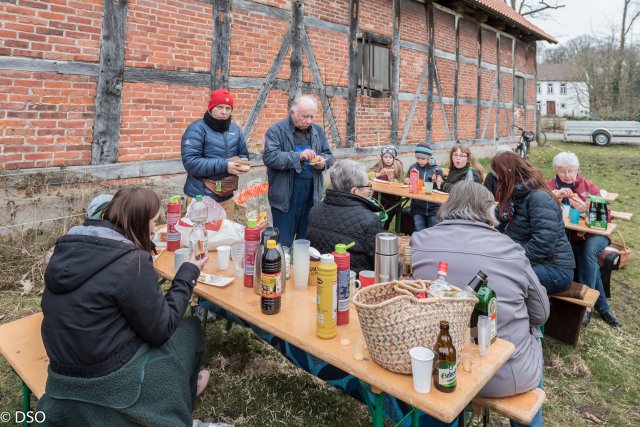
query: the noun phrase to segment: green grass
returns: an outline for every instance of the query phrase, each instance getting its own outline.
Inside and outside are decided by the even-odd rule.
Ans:
[[[205,365],[212,373],[209,387],[195,405],[194,418],[210,421],[228,422],[240,426],[294,425],[299,426],[349,426],[372,425],[366,407],[292,365],[277,352],[260,340],[249,330],[236,326],[227,332],[223,321],[208,325],[206,338],[207,354]],[[636,320],[640,304],[639,263],[637,259],[628,268],[613,273],[611,306],[624,325],[619,331],[610,328],[595,315],[590,325],[582,331],[579,345],[576,349],[549,339],[544,342],[546,403],[544,407],[544,422],[546,426],[582,426],[589,425],[640,426],[640,327]],[[589,144],[567,144],[551,141],[543,149],[532,148],[531,162],[542,169],[546,177],[552,176],[551,159],[561,150],[571,150],[579,156],[583,173],[607,191],[620,193],[619,199],[611,206],[616,210],[634,213],[633,221],[617,221],[618,226],[637,258],[640,242],[639,214],[640,199],[637,193],[640,171],[640,147],[617,145],[599,147]],[[30,271],[41,254],[31,254],[22,265],[12,263],[11,278],[0,283],[0,322],[7,322],[39,310],[40,296],[34,292],[22,297],[17,280]],[[13,411],[21,408],[21,392],[19,380],[4,361],[0,358],[0,409]],[[22,243],[3,242],[0,246],[0,260],[11,260],[16,256],[15,247],[23,247]],[[494,425],[509,425],[505,419],[492,417]],[[34,290],[42,289],[41,276],[36,274]],[[488,170],[488,162],[484,159],[483,165]]]

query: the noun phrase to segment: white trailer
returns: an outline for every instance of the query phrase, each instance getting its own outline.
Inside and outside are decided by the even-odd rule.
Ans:
[[[640,122],[636,121],[565,121],[564,141],[590,141],[599,146],[605,146],[612,142],[637,142],[640,137]]]

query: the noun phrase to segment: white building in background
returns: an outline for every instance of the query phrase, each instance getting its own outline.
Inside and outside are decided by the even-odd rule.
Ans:
[[[588,86],[583,75],[577,68],[570,64],[539,64],[537,67],[537,77],[536,98],[538,107],[542,117],[585,117],[590,115]]]

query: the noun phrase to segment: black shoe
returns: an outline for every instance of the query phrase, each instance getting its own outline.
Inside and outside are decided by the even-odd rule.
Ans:
[[[601,314],[601,318],[608,324],[613,327],[619,328],[623,326],[622,325],[613,313],[612,311],[608,311],[606,312]]]
[[[591,318],[591,311],[586,311],[585,313],[582,321],[582,325],[586,327],[590,322]]]

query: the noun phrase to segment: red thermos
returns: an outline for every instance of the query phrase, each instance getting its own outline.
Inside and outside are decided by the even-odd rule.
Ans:
[[[176,224],[181,220],[181,196],[171,196],[167,208],[167,251],[175,251],[181,247],[181,234],[176,228]]]
[[[244,287],[254,288],[254,271],[256,263],[256,255],[260,242],[261,229],[257,227],[257,219],[249,219],[245,228],[244,234],[245,242],[245,264]]]
[[[337,265],[338,269],[337,273],[338,277],[337,290],[337,325],[345,325],[349,323],[350,283],[350,255],[347,250],[355,244],[355,242],[353,242],[348,245],[342,244],[337,244],[333,253],[334,261]]]

